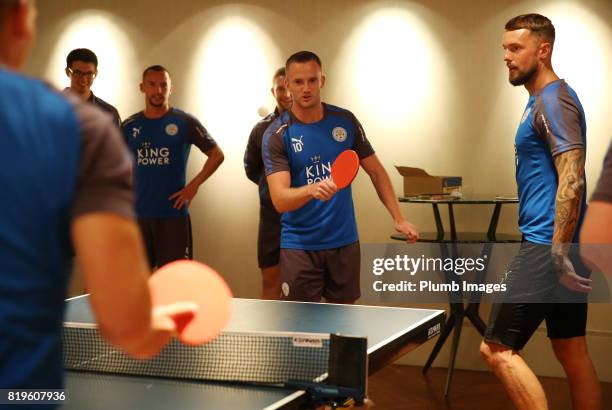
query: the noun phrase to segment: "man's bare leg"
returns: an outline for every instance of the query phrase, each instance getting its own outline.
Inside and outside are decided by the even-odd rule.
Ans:
[[[550,339],[554,351],[557,358],[562,365],[566,373],[570,388],[572,400],[572,406],[574,410],[599,410],[601,407],[601,387],[595,370],[589,355],[585,336],[566,339]]]
[[[544,391],[536,376],[518,353],[506,346],[483,341],[480,348],[480,352],[487,363],[501,382],[516,408],[520,410],[544,410],[548,409],[547,403]]]

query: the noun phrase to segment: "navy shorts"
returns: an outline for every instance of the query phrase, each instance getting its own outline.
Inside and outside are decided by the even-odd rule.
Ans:
[[[312,302],[320,302],[323,297],[327,302],[338,303],[352,303],[360,297],[360,249],[359,242],[335,249],[312,251],[292,249],[281,249],[280,258],[281,282],[281,300],[286,300]]]
[[[258,264],[261,269],[278,265],[280,257],[280,247],[281,225],[280,220],[281,214],[278,213],[271,204],[262,204],[260,207],[260,216],[258,236],[258,245],[257,249],[258,255]]]
[[[189,215],[169,218],[153,218],[139,219],[138,222],[144,242],[148,258],[151,268],[158,268],[172,261],[183,259],[193,259],[191,222]]]

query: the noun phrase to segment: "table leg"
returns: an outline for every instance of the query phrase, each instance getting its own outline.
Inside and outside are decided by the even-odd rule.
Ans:
[[[449,316],[442,332],[438,338],[434,347],[422,371],[423,375],[427,372],[433,363],[444,344],[450,333],[454,329],[454,325],[456,320],[455,314],[452,311]]]
[[[434,203],[432,203],[432,205],[437,232],[437,235],[436,240],[440,242],[444,241],[444,229],[441,218],[438,206],[438,204]]]
[[[496,203],[491,218],[487,233],[487,238],[488,240],[493,242],[496,240],[495,236],[501,210],[502,203]]]
[[[450,355],[449,364],[445,389],[445,396],[448,396],[452,379],[455,364],[456,356],[459,344],[461,333],[463,321],[463,316],[460,316],[456,322],[455,321],[453,342]]]
[[[456,241],[457,239],[456,227],[455,222],[453,205],[452,203],[448,203],[448,207],[449,219],[451,234],[451,241]]]
[[[470,301],[466,308],[466,315],[470,321],[483,337],[487,326],[479,315],[479,306],[482,292],[478,292],[478,293],[470,295]],[[485,243],[480,254],[485,261],[483,270],[477,274],[475,283],[479,284],[484,282],[488,271],[493,249],[493,243]]]
[[[470,303],[466,309],[466,315],[470,321],[475,327],[477,329],[481,336],[485,336],[484,335],[486,329],[486,325],[482,318],[479,315],[479,303]]]

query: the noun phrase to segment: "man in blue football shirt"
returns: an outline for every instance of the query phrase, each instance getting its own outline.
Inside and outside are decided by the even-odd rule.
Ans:
[[[123,135],[134,157],[134,170],[136,194],[136,208],[138,219],[151,265],[158,268],[169,262],[180,259],[192,259],[192,241],[191,224],[188,209],[201,184],[211,176],[223,161],[224,157],[223,153],[211,136],[196,118],[174,107],[170,107],[169,100],[172,89],[169,72],[163,66],[155,65],[144,70],[140,89],[145,97],[145,110],[133,115],[122,124]],[[186,171],[191,145],[198,147],[207,157],[202,169],[190,182],[186,184]]]
[[[518,254],[510,264],[504,279],[510,288],[525,286],[534,298],[508,303],[494,304],[481,349],[483,357],[503,384],[517,409],[547,409],[547,401],[541,385],[519,353],[542,321],[546,321],[548,335],[556,356],[567,374],[574,409],[598,409],[600,405],[600,389],[598,379],[588,353],[585,336],[587,316],[586,297],[583,303],[527,303],[546,299],[562,285],[573,292],[589,292],[591,281],[577,274],[578,261],[570,255],[570,244],[576,240],[585,207],[585,173],[586,128],[584,112],[576,93],[552,69],[551,60],[555,35],[554,27],[549,19],[536,13],[514,17],[506,23],[503,39],[504,60],[509,70],[509,80],[513,86],[524,85],[530,96],[515,137],[516,163],[516,176],[519,200],[519,227],[525,239]]]
[[[65,296],[71,267],[73,246],[79,259],[93,310],[103,337],[125,351],[138,356],[152,356],[171,338],[174,325],[168,315],[156,310],[152,312],[147,280],[149,274],[143,246],[134,216],[130,157],[111,118],[92,105],[81,102],[74,96],[65,97],[42,82],[17,73],[26,59],[35,35],[36,10],[31,0],[0,0],[0,107],[0,151],[4,156],[0,174],[0,184],[5,198],[0,203],[0,368],[0,389],[61,389],[63,371],[61,337]],[[50,408],[44,405],[34,405],[36,409]],[[20,409],[32,408],[27,405],[18,405]]]
[[[360,254],[357,229],[350,186],[340,191],[330,179],[331,164],[343,150],[352,149],[358,153],[361,165],[370,177],[379,197],[393,218],[396,230],[405,234],[411,243],[418,239],[417,229],[403,218],[388,175],[376,155],[356,117],[350,111],[321,102],[320,92],[325,83],[320,58],[312,52],[302,51],[291,56],[286,63],[286,82],[293,99],[292,109],[281,114],[265,132],[262,153],[272,201],[277,210],[282,213],[281,251],[280,258],[282,299],[319,302],[323,297],[327,302],[342,303],[354,303],[359,297]]]
[[[281,293],[279,260],[280,256],[280,238],[281,232],[280,215],[273,206],[268,187],[262,159],[262,145],[264,132],[275,119],[283,112],[291,108],[292,101],[291,96],[285,84],[285,66],[275,72],[273,78],[271,92],[276,102],[275,110],[256,124],[251,131],[244,156],[244,166],[247,177],[259,186],[260,208],[260,219],[258,233],[258,262],[262,276],[262,299],[278,299]]]

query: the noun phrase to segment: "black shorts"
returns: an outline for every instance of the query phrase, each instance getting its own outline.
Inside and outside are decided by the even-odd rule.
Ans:
[[[328,302],[339,303],[352,303],[360,297],[360,250],[359,241],[349,245],[334,249],[313,251],[290,249],[281,249],[280,256],[281,284],[281,300],[286,300],[312,302],[320,302],[322,297]]]
[[[258,264],[261,269],[278,265],[280,257],[280,247],[281,225],[280,220],[281,214],[278,213],[271,204],[261,204],[260,209],[260,216],[258,236],[258,245],[257,249],[258,255]]]
[[[522,244],[518,255],[513,259],[504,275],[504,281],[509,289],[504,297],[504,302],[493,304],[489,321],[484,337],[485,341],[505,345],[518,352],[522,349],[542,322],[546,321],[548,337],[563,339],[584,336],[586,331],[587,311],[586,295],[568,291],[558,281],[557,271],[552,261],[550,250],[550,246],[538,245],[527,242]],[[577,260],[571,257],[580,274],[584,273]],[[539,301],[547,301],[547,303],[536,303]]]
[[[547,334],[550,339],[567,339],[576,337],[585,336],[586,328],[588,307],[587,303],[508,303],[493,305],[490,320],[484,336],[485,341],[499,344],[510,347],[515,351],[522,350],[542,321],[546,321]]]
[[[158,268],[172,261],[183,259],[193,259],[191,222],[189,215],[169,218],[153,218],[139,219],[138,221],[144,242],[148,258],[151,268]]]

